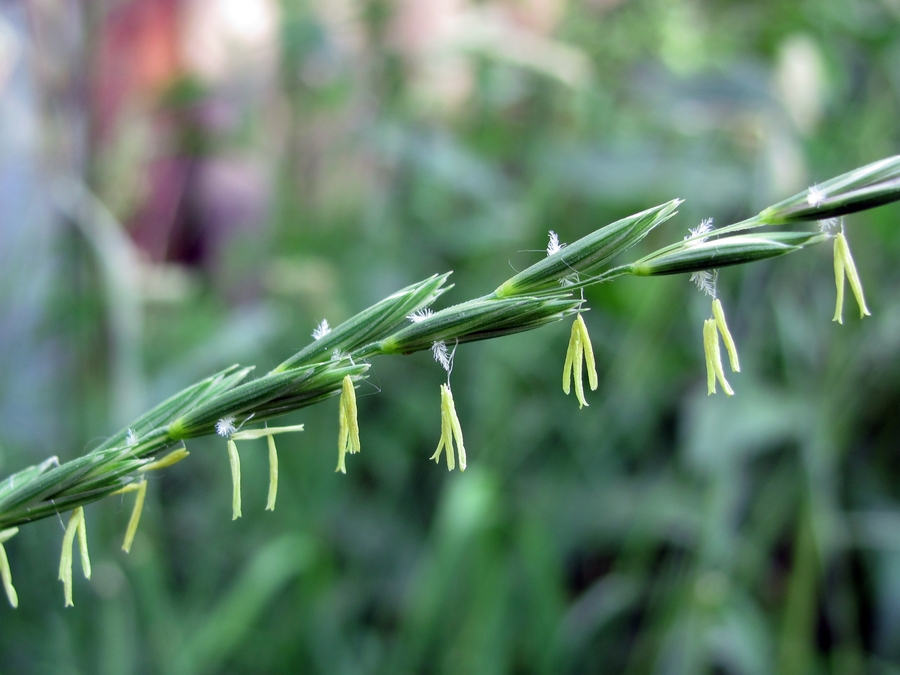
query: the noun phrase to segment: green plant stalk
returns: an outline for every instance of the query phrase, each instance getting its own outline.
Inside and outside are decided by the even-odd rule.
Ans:
[[[327,332],[263,377],[245,383],[252,369],[232,366],[187,388],[162,403],[82,457],[61,464],[54,458],[0,480],[0,531],[89,504],[142,479],[142,468],[172,447],[196,437],[218,433],[224,436],[244,424],[275,418],[339,394],[347,377],[354,383],[366,377],[372,356],[407,354],[432,348],[436,343],[455,344],[494,338],[540,327],[580,312],[584,300],[573,291],[625,275],[653,276],[696,272],[786,255],[832,239],[833,235],[816,231],[745,233],[755,228],[836,217],[900,199],[900,157],[892,157],[844,174],[762,211],[758,216],[717,230],[698,232],[628,264],[610,267],[612,261],[674,215],[681,200],[673,200],[603,227],[579,240],[556,251],[504,282],[493,293],[431,313],[428,309],[450,286],[445,286],[449,273],[434,276],[402,289]]]

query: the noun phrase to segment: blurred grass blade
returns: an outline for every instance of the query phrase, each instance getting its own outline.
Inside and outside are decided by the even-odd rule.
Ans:
[[[222,666],[241,645],[250,630],[291,580],[306,570],[313,562],[315,555],[313,544],[307,537],[291,534],[272,541],[259,549],[233,586],[209,612],[209,617],[198,629],[191,631],[177,657],[177,666],[170,672],[179,673],[201,673],[222,672]]]

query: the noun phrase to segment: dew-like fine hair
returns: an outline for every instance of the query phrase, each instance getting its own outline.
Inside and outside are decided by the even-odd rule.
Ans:
[[[235,420],[235,416],[226,416],[217,421],[215,425],[216,432],[219,436],[226,437],[235,432],[236,428],[234,424]]]
[[[327,319],[323,319],[320,324],[316,327],[312,333],[312,337],[316,340],[320,339],[326,335],[331,332],[331,328],[328,323]]]

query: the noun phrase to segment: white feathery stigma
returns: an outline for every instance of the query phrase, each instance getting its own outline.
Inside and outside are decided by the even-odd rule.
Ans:
[[[236,428],[234,424],[235,420],[235,416],[226,416],[217,421],[215,425],[216,433],[222,437],[226,437],[235,432]]]
[[[826,194],[822,189],[815,185],[808,188],[807,201],[808,205],[816,207],[822,204],[826,198]]]
[[[840,218],[831,218],[818,221],[819,231],[825,234],[834,234],[843,230],[843,227]]]
[[[690,277],[690,281],[696,284],[699,290],[712,298],[716,298],[716,277],[715,273],[709,270],[703,270],[692,273]]]
[[[316,340],[320,339],[326,335],[331,332],[331,328],[328,323],[327,319],[323,319],[321,322],[312,333],[312,337]]]
[[[702,220],[698,226],[694,228],[689,228],[689,235],[684,238],[687,239],[707,234],[712,231],[713,218],[707,218]]]
[[[137,444],[137,437],[134,429],[128,428],[126,436],[126,445],[130,447]]]
[[[552,255],[560,251],[565,244],[561,244],[558,236],[556,232],[550,229],[549,234],[549,241],[546,250],[548,256]]]
[[[439,363],[443,367],[445,371],[449,372],[451,367],[451,357],[446,344],[444,341],[438,341],[433,344],[431,349],[435,361]]]
[[[421,308],[410,314],[405,317],[413,323],[417,323],[423,321],[429,317],[433,316],[434,312],[428,308]]]

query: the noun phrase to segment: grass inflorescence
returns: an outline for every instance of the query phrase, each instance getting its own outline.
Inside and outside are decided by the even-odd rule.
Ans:
[[[177,393],[83,456],[61,464],[55,457],[0,480],[0,572],[10,604],[18,604],[3,544],[25,523],[72,511],[59,572],[70,605],[72,542],[77,534],[86,577],[90,574],[83,506],[117,492],[138,492],[123,548],[130,550],[147,487],[147,474],[187,457],[183,442],[216,433],[225,439],[233,477],[233,518],[241,517],[239,442],[267,437],[270,462],[270,485],[267,508],[274,509],[278,472],[274,434],[299,431],[303,426],[245,428],[341,395],[338,471],[346,471],[345,455],[360,452],[355,386],[368,375],[372,357],[432,350],[448,374],[441,391],[441,441],[433,458],[446,451],[449,470],[455,468],[454,444],[462,470],[467,464],[461,429],[449,384],[452,360],[447,347],[526,331],[576,315],[562,381],[567,394],[572,380],[580,406],[587,405],[582,382],[582,357],[586,362],[591,390],[597,388],[597,377],[589,335],[581,313],[585,308],[581,288],[624,276],[699,275],[708,282],[712,270],[787,255],[833,239],[839,298],[835,318],[839,321],[845,270],[863,315],[869,313],[843,231],[834,234],[827,228],[776,232],[772,227],[808,223],[842,216],[900,199],[900,157],[891,157],[826,181],[768,208],[750,219],[712,230],[706,221],[683,239],[628,263],[612,266],[612,262],[674,216],[681,201],[676,199],[609,224],[570,244],[561,246],[554,231],[546,257],[510,278],[490,294],[438,310],[431,308],[452,286],[446,284],[450,273],[437,274],[400,290],[332,329],[324,320],[311,343],[265,375],[248,381],[252,368],[233,365]],[[718,381],[729,395],[733,392],[722,371],[717,331],[723,335],[733,372],[739,371],[735,344],[724,323],[724,313],[713,282],[700,287],[713,298],[713,316],[703,325],[710,394]]]

